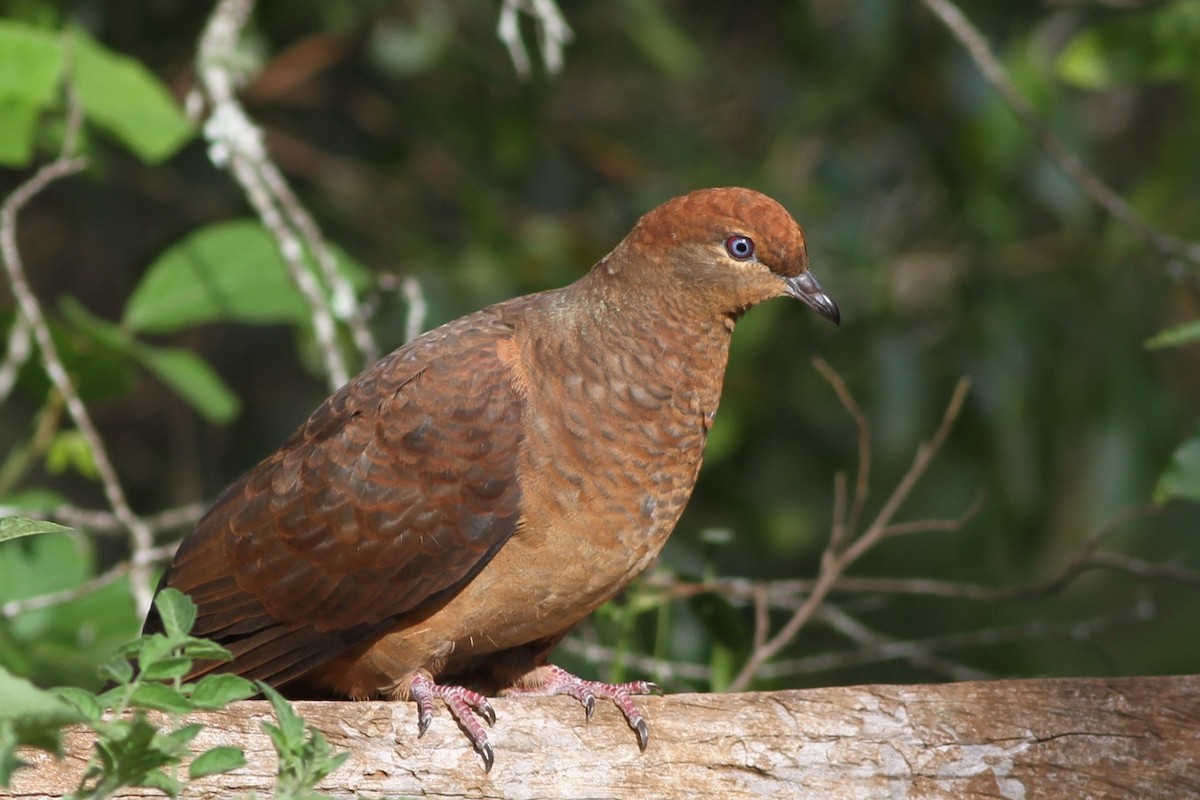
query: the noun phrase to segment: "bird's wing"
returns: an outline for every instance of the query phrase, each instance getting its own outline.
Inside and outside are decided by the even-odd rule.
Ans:
[[[501,353],[514,331],[499,318],[481,312],[432,332],[385,358],[328,399],[282,448],[230,487],[184,541],[161,584],[187,592],[199,607],[193,634],[216,640],[236,654],[231,671],[278,685],[298,677],[394,625],[398,619],[449,598],[476,575],[518,527],[520,500],[517,472],[523,400]],[[159,621],[151,617],[146,629],[155,630]]]

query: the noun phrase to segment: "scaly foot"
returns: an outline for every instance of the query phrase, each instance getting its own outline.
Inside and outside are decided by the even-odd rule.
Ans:
[[[589,721],[594,713],[596,698],[611,700],[623,714],[630,727],[636,732],[640,749],[644,751],[648,743],[649,733],[646,721],[632,701],[633,695],[662,694],[662,689],[652,682],[640,681],[612,684],[582,679],[555,665],[545,665],[537,670],[539,681],[534,688],[514,687],[504,690],[503,695],[547,696],[552,695],[566,695],[576,698],[585,708],[586,717]]]
[[[485,696],[462,686],[449,686],[438,684],[422,673],[416,673],[411,680],[410,691],[412,700],[417,703],[419,714],[419,737],[424,735],[432,720],[434,698],[441,698],[484,761],[485,771],[490,772],[494,761],[494,753],[485,730],[479,720],[480,716],[491,726],[495,721],[495,712]]]

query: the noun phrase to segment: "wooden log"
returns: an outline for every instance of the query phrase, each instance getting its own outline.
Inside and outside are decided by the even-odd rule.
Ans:
[[[864,686],[742,694],[687,694],[639,700],[651,723],[650,748],[639,753],[634,735],[610,704],[599,704],[590,724],[577,703],[565,697],[494,700],[498,719],[490,734],[497,755],[490,775],[443,708],[424,738],[417,739],[415,710],[410,703],[297,702],[297,711],[351,757],[319,787],[328,794],[370,797],[601,798],[995,798],[1018,800],[1093,798],[1200,798],[1200,676],[1097,679],[1045,679],[906,686]],[[259,723],[273,718],[266,702],[252,701],[189,717],[207,726],[195,742],[199,749],[230,743],[246,750],[247,767],[191,783],[185,797],[214,798],[254,792],[269,797],[275,784],[276,756]],[[60,762],[43,753],[24,753],[36,766],[19,771],[5,796],[27,800],[61,796],[75,788],[92,745],[84,731],[73,731],[66,737],[67,757]],[[121,797],[157,796],[151,791],[129,790]]]

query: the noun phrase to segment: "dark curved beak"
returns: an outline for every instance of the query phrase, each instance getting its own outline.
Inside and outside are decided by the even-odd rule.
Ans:
[[[823,317],[836,324],[840,324],[840,311],[836,304],[822,289],[820,284],[811,272],[806,271],[785,279],[787,295],[803,302]]]

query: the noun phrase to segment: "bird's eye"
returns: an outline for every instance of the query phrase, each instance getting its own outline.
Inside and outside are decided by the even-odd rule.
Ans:
[[[733,235],[728,238],[725,243],[726,250],[730,256],[737,260],[744,261],[750,259],[754,254],[754,242],[748,237],[740,235]]]

